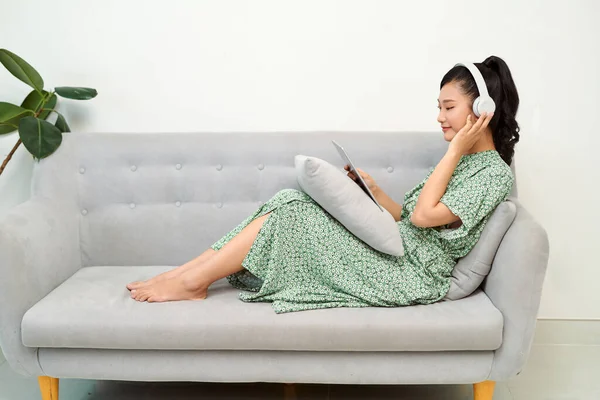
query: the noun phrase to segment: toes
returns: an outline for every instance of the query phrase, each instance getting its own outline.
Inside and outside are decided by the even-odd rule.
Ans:
[[[143,281],[136,285],[135,289],[140,289],[149,287],[152,283],[149,281]]]
[[[158,302],[163,301],[160,296],[156,295],[155,290],[152,290],[152,288],[140,287],[141,288],[132,289],[130,295],[134,300],[142,302],[146,301],[151,302]]]
[[[143,302],[147,300],[151,295],[152,294],[147,291],[142,291],[139,296],[138,299]]]
[[[134,300],[139,301],[145,301],[141,299],[143,298],[143,297],[146,293],[146,291],[138,289],[133,289],[135,290],[132,290],[131,296]]]

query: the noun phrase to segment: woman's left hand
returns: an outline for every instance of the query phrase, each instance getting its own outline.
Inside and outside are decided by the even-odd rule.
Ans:
[[[376,189],[377,191],[378,186],[374,179],[368,174],[359,168],[356,168],[357,171],[365,182],[371,192],[375,193]],[[358,179],[354,174],[354,173],[349,170],[349,166],[345,164],[344,169],[349,172],[347,174],[350,178],[354,180],[357,184],[359,183]]]
[[[493,112],[489,114],[484,112],[473,125],[470,115],[467,117],[467,121],[463,128],[459,131],[451,141],[448,151],[452,151],[462,156],[468,152],[481,137],[493,116]]]

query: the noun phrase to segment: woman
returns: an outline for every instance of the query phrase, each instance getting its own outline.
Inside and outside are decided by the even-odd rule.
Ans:
[[[208,287],[217,280],[226,277],[233,286],[244,291],[240,293],[240,299],[249,302],[271,302],[276,313],[335,307],[398,306],[433,303],[443,299],[449,289],[452,270],[458,259],[464,256],[474,247],[491,213],[511,192],[514,180],[510,165],[519,136],[519,127],[515,119],[519,103],[519,97],[509,69],[502,59],[492,56],[477,66],[484,78],[489,93],[496,103],[495,113],[477,118],[472,111],[473,100],[479,95],[474,79],[465,66],[454,67],[443,77],[440,88],[438,121],[441,125],[445,140],[450,143],[446,154],[421,183],[405,194],[403,207],[391,199],[366,172],[358,170],[378,200],[396,219],[404,242],[405,254],[399,257],[382,253],[363,243],[303,192],[291,189],[281,190],[263,206],[196,259],[147,281],[128,284],[133,300],[153,302],[206,298]]]

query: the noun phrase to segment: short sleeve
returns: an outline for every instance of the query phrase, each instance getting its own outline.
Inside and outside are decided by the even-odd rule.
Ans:
[[[462,222],[462,226],[447,233],[450,235],[460,237],[467,235],[470,230],[476,226],[502,202],[510,195],[514,180],[513,173],[492,171],[488,168],[481,170],[474,175],[469,177],[452,189],[448,189],[440,200],[440,202],[446,205],[452,213],[458,216]]]

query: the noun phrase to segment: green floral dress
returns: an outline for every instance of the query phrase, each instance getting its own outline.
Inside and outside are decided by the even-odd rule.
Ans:
[[[242,290],[238,298],[246,302],[271,302],[276,313],[339,307],[392,307],[434,303],[444,298],[449,289],[452,270],[458,259],[464,256],[474,247],[489,217],[498,204],[508,197],[512,189],[514,178],[511,170],[495,149],[462,156],[441,200],[453,213],[461,218],[462,226],[452,229],[448,226],[421,228],[411,224],[410,218],[422,188],[434,169],[430,170],[424,180],[405,194],[401,218],[397,223],[403,240],[405,251],[404,256],[392,256],[374,249],[356,237],[304,192],[293,189],[281,190],[239,225],[211,246],[215,250],[219,250],[253,220],[271,211],[243,263],[244,270],[226,277],[231,285]]]

